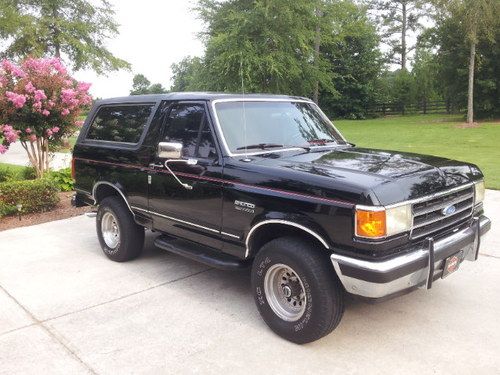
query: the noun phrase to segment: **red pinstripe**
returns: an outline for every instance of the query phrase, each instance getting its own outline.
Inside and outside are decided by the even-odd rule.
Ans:
[[[181,172],[176,172],[177,175],[197,179],[225,184],[229,184],[267,191],[303,198],[312,199],[329,203],[338,204],[350,208],[354,206],[352,202],[326,198],[304,194],[283,190],[238,182],[216,178]],[[134,164],[118,163],[89,159],[76,157],[75,160],[79,160],[90,163],[109,165],[128,168],[152,171],[168,174],[171,174],[167,171],[165,171]]]

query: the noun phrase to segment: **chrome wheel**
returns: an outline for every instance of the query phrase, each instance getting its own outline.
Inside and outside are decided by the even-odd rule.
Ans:
[[[265,294],[268,304],[277,316],[286,321],[295,321],[301,318],[306,309],[306,299],[305,290],[302,282],[295,271],[289,266],[282,264],[275,264],[267,270],[264,280],[264,286]]]
[[[120,242],[120,231],[117,220],[111,212],[108,211],[103,214],[101,221],[101,228],[102,236],[106,245],[111,249],[117,248]]]

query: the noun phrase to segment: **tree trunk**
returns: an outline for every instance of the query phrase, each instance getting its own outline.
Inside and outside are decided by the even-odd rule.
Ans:
[[[320,43],[321,45],[321,32],[320,19],[322,15],[321,9],[317,8],[316,7],[316,12],[317,24],[314,44],[315,64],[316,69],[319,69]],[[317,104],[318,104],[319,98],[319,81],[320,80],[316,79],[313,94],[313,101]]]
[[[473,105],[474,85],[475,58],[476,50],[476,41],[471,41],[470,51],[469,68],[468,94],[467,118],[467,123],[471,125],[474,121]]]
[[[55,6],[52,9],[52,14],[54,22],[53,27],[53,43],[55,52],[55,57],[60,58],[61,56],[61,47],[59,39],[60,32],[56,23],[59,16],[57,5],[53,5]]]
[[[402,20],[401,41],[401,68],[402,70],[406,69],[407,51],[406,39],[407,27],[407,12],[406,1],[402,1]]]

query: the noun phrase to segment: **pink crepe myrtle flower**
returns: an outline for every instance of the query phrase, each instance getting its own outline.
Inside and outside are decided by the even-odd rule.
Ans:
[[[70,113],[69,109],[66,108],[62,110],[61,114],[64,116],[68,115]]]
[[[4,70],[5,71],[15,77],[17,77],[22,78],[26,76],[25,72],[21,69],[11,62],[7,60],[3,60],[1,65]]]
[[[50,115],[50,112],[48,110],[44,109],[41,113],[43,114],[41,115],[48,116]]]
[[[17,132],[8,132],[3,134],[8,143],[13,143],[17,141],[18,137],[18,136]]]
[[[67,72],[66,68],[64,66],[59,58],[54,58],[50,60],[50,62],[53,68],[60,74],[65,75]]]
[[[83,82],[79,82],[77,86],[77,90],[80,92],[85,93],[88,91],[92,84],[91,83]]]
[[[61,90],[61,98],[63,103],[73,105],[73,102],[75,98],[76,94],[75,90],[71,89],[65,89]]]
[[[44,91],[45,90],[36,90],[34,94],[34,99],[35,101],[39,101],[47,99],[47,97]]]
[[[0,144],[0,154],[4,154],[8,149],[7,147],[2,144]]]
[[[43,104],[39,101],[33,103],[33,108],[37,111],[41,111],[42,105]]]
[[[23,107],[26,101],[26,96],[9,91],[6,91],[5,94],[8,100],[13,103],[15,107],[19,109]]]
[[[53,131],[51,132],[55,134],[58,133],[60,130],[60,128],[56,126],[57,127],[53,127],[51,130]]]
[[[32,129],[28,127],[28,128],[25,129],[25,131],[27,134],[31,134],[32,133]]]
[[[83,126],[84,122],[83,120],[79,120],[75,122],[75,124],[78,128],[79,127]]]
[[[16,142],[18,138],[18,131],[14,130],[12,126],[5,124],[2,128],[4,138],[9,144],[12,143]]]
[[[80,101],[81,104],[83,105],[87,105],[92,103],[92,98],[91,96],[86,94],[87,95],[83,95]]]
[[[49,137],[53,135],[53,133],[51,129],[47,129],[46,132],[47,136],[49,136]]]
[[[54,107],[55,106],[55,102],[53,100],[49,100],[47,103],[47,107],[50,109]]]
[[[31,93],[35,92],[36,89],[35,88],[31,81],[29,82],[25,85],[25,88],[26,92]]]

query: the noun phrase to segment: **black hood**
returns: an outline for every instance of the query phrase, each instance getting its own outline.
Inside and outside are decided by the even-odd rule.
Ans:
[[[434,156],[351,147],[338,147],[324,151],[316,150],[311,152],[285,153],[273,153],[260,157],[256,157],[256,164],[271,167],[275,166],[302,172],[312,177],[311,182],[317,183],[317,177],[322,176],[335,179],[336,185],[340,180],[344,184],[359,188],[363,187],[368,190],[364,196],[372,196],[372,203],[386,205],[420,197],[461,185],[481,178],[482,174],[477,167],[471,164]]]

